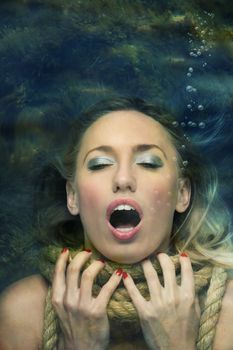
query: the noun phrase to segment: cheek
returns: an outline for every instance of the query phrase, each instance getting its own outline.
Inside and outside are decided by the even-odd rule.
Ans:
[[[91,183],[85,183],[80,186],[79,187],[79,204],[80,212],[81,212],[86,209],[91,210],[91,208],[97,208],[100,201],[101,196],[97,186]]]
[[[158,185],[154,186],[152,191],[151,192],[151,201],[156,209],[164,209],[165,207],[172,208],[176,205],[177,193],[176,186],[176,182],[168,183],[164,181]]]

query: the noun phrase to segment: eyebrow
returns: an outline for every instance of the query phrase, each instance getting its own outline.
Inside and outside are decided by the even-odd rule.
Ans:
[[[166,154],[162,148],[155,144],[141,144],[133,146],[133,152],[136,153],[140,152],[144,152],[151,149],[155,148],[161,151],[165,158],[167,159],[167,155]],[[113,153],[114,149],[110,146],[106,145],[101,145],[101,146],[94,148],[88,151],[84,158],[83,163],[84,163],[86,159],[89,154],[90,153],[94,151],[103,151],[109,153]]]

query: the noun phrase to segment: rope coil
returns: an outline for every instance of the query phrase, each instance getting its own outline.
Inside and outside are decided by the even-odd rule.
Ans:
[[[197,350],[211,350],[212,348],[215,334],[216,326],[221,308],[222,300],[226,288],[227,274],[223,268],[207,265],[196,270],[194,268],[195,289],[197,294],[205,287],[209,286],[201,315],[197,346]],[[140,333],[141,329],[139,320],[134,306],[125,288],[121,284],[114,293],[108,305],[107,311],[110,324],[110,328],[113,333],[111,335],[113,339],[122,338],[125,329],[128,337],[130,333],[134,337]],[[46,298],[44,318],[43,339],[43,350],[58,350],[59,322],[52,304],[51,298],[52,290],[50,285]],[[56,260],[61,251],[60,247],[51,246],[44,249],[42,255],[40,262],[40,269],[43,276],[51,283]],[[120,266],[132,275],[136,285],[143,297],[149,299],[149,292],[140,263],[132,266],[124,265]],[[99,275],[93,287],[93,295],[97,295],[99,291],[119,265],[108,261]],[[176,255],[171,257],[176,269],[178,284],[180,281],[180,273],[179,256]],[[152,263],[157,272],[162,283],[163,280],[161,268],[158,262],[155,258]],[[81,248],[71,253],[71,258],[83,249]],[[89,261],[85,268],[93,261]]]

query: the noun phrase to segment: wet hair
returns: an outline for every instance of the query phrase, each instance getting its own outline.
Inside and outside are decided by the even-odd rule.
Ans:
[[[40,177],[41,181],[38,183],[37,192],[40,198],[36,200],[36,214],[39,219],[38,223],[40,228],[39,239],[46,244],[50,243],[74,247],[83,242],[83,228],[79,216],[75,217],[69,214],[66,204],[66,198],[65,185],[67,180],[73,181],[76,168],[77,156],[86,130],[99,118],[111,112],[129,110],[140,112],[160,123],[166,131],[170,140],[176,151],[177,157],[176,159],[180,177],[189,179],[191,190],[191,199],[188,209],[183,213],[175,212],[173,226],[171,234],[171,251],[177,253],[185,250],[193,260],[200,262],[208,260],[215,264],[219,264],[226,267],[233,266],[232,244],[230,237],[230,214],[218,195],[218,182],[215,168],[202,157],[200,152],[185,135],[172,115],[162,107],[149,104],[139,98],[117,98],[100,101],[75,119],[70,129],[69,140],[67,147],[52,163],[45,167]]]

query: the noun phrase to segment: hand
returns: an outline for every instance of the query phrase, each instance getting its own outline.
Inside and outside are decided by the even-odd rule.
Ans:
[[[106,310],[109,301],[113,293],[121,279],[121,273],[114,273],[106,284],[102,288],[95,299],[92,295],[92,288],[94,280],[98,274],[104,267],[104,263],[99,260],[95,261],[81,273],[82,268],[91,256],[91,253],[85,251],[78,253],[67,267],[67,263],[69,255],[68,250],[61,253],[56,263],[52,286],[52,303],[55,309],[59,319],[65,350],[86,350],[99,349],[103,350],[107,347],[109,340],[109,323]]]
[[[142,265],[143,269],[148,286],[150,295],[150,301],[145,300],[139,292],[130,275],[125,278],[125,274],[123,275],[124,279],[124,284],[134,304],[139,316],[141,325],[145,340],[150,349],[172,350],[179,349],[194,350],[198,333],[200,314],[200,309],[198,301],[195,295],[194,277],[190,259],[186,256],[180,256],[181,272],[181,285],[177,285],[174,265],[168,255],[161,253],[157,256],[163,272],[164,280],[164,286],[161,285],[157,273],[149,259],[143,260]]]

